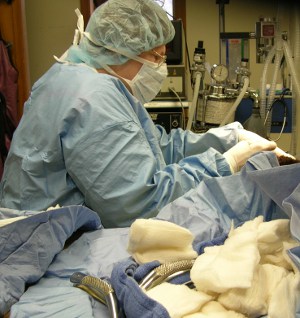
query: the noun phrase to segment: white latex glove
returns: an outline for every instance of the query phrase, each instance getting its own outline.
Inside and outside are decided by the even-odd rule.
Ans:
[[[223,155],[227,161],[231,169],[232,173],[239,171],[249,158],[256,153],[262,151],[270,151],[276,149],[276,143],[273,141],[269,141],[261,137],[261,140],[257,141],[244,140],[239,142],[234,146],[226,152]]]
[[[245,129],[239,129],[238,131],[238,135],[239,141],[244,141],[242,140],[250,141],[254,142],[265,141],[266,139],[253,132],[249,131]],[[296,159],[295,157],[287,153],[280,148],[276,146],[276,147],[274,150],[275,153],[277,157],[286,156],[286,157],[290,157],[294,159]]]

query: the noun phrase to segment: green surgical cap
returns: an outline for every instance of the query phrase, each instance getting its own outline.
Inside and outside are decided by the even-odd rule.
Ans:
[[[164,10],[153,0],[109,0],[96,9],[91,16],[87,26],[85,32],[89,33],[90,40],[84,35],[78,45],[72,45],[68,51],[67,60],[76,63],[84,63],[95,68],[100,68],[104,65],[118,65],[126,62],[129,58],[105,48],[110,47],[115,51],[119,50],[132,56],[135,56],[161,45],[165,45],[173,39],[175,33],[173,25]]]

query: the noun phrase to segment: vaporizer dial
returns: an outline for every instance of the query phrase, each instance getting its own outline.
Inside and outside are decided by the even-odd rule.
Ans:
[[[214,64],[211,70],[211,76],[215,81],[219,83],[224,82],[225,82],[228,77],[228,70],[226,66],[222,64]]]

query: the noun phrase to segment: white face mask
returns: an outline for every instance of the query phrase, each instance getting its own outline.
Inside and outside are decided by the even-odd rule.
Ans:
[[[154,98],[159,92],[161,88],[163,82],[166,78],[168,74],[167,64],[164,63],[158,67],[154,67],[149,65],[148,63],[144,63],[141,68],[132,80],[124,79],[128,84],[132,90],[132,94],[143,104],[149,102],[154,99]]]
[[[139,71],[132,80],[129,80],[120,76],[115,72],[107,65],[103,65],[103,68],[108,72],[124,80],[130,87],[134,96],[143,104],[151,101],[159,92],[161,88],[163,82],[166,78],[168,74],[167,64],[165,63],[159,65],[155,63],[142,58],[138,56],[133,56],[126,53],[119,49],[118,50],[108,47],[106,48],[110,50],[124,55],[143,64]]]

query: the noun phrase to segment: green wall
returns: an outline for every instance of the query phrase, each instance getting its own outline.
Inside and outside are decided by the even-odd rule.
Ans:
[[[25,3],[27,30],[30,74],[31,86],[55,61],[52,55],[60,56],[65,52],[72,43],[74,33],[77,21],[77,17],[74,11],[76,8],[80,8],[80,0],[26,0]]]

